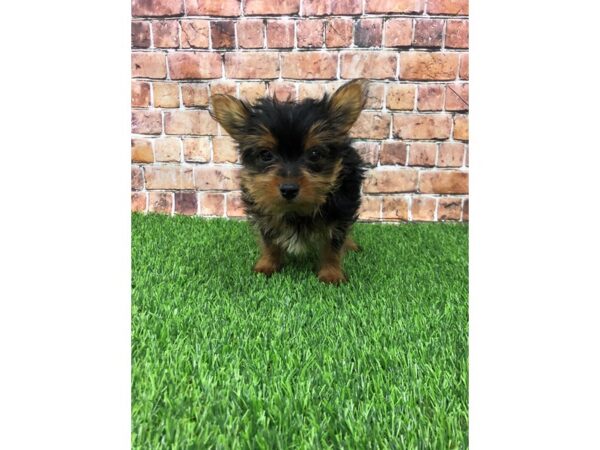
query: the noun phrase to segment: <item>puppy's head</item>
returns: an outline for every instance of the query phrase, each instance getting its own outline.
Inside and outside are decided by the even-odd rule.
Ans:
[[[238,143],[243,167],[242,182],[258,206],[270,213],[286,212],[309,213],[314,211],[325,202],[327,194],[334,189],[342,166],[342,158],[349,145],[348,133],[365,104],[367,81],[360,79],[345,84],[330,97],[326,95],[321,100],[307,99],[301,102],[280,102],[271,98],[263,98],[253,105],[228,95],[212,95],[211,100],[211,114]]]

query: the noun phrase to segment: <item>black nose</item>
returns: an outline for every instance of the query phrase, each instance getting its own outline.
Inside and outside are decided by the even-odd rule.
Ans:
[[[290,200],[296,197],[299,191],[299,186],[296,184],[283,184],[279,187],[281,193],[283,197],[289,200]]]

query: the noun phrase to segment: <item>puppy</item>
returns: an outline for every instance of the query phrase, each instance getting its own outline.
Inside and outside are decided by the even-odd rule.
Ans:
[[[352,145],[348,133],[365,105],[367,80],[358,79],[344,84],[330,97],[326,95],[320,99],[306,99],[300,102],[282,102],[272,98],[262,98],[252,105],[228,95],[217,94],[211,97],[211,114],[238,144],[242,164],[241,177],[242,198],[248,218],[260,235],[261,255],[253,270],[268,276],[281,269],[286,253],[299,254],[316,247],[320,252],[319,281],[337,284],[348,281],[340,265],[345,250],[358,251],[358,247],[349,236],[350,228],[356,220],[359,207],[361,186],[364,176],[364,163]]]

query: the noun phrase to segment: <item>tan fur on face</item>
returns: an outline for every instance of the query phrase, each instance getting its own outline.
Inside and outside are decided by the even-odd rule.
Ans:
[[[316,174],[303,170],[301,176],[296,178],[286,178],[278,176],[274,169],[268,172],[259,174],[252,174],[243,168],[241,176],[242,185],[246,188],[252,198],[263,211],[268,214],[279,214],[289,212],[304,214],[313,214],[326,200],[327,194],[336,188],[338,179],[343,163],[338,159],[331,174]],[[283,198],[280,193],[280,184],[294,182],[298,184],[300,188],[298,196],[291,202]]]

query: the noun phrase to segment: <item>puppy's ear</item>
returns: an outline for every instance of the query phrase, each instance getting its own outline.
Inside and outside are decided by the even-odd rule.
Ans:
[[[343,133],[347,133],[350,129],[357,119],[366,102],[368,81],[364,79],[355,79],[343,85],[334,93],[329,101],[329,115],[331,124]]]
[[[245,130],[250,114],[250,108],[246,103],[232,96],[224,94],[216,94],[211,97],[211,103],[210,114],[229,134],[233,138],[239,141],[246,135]]]

